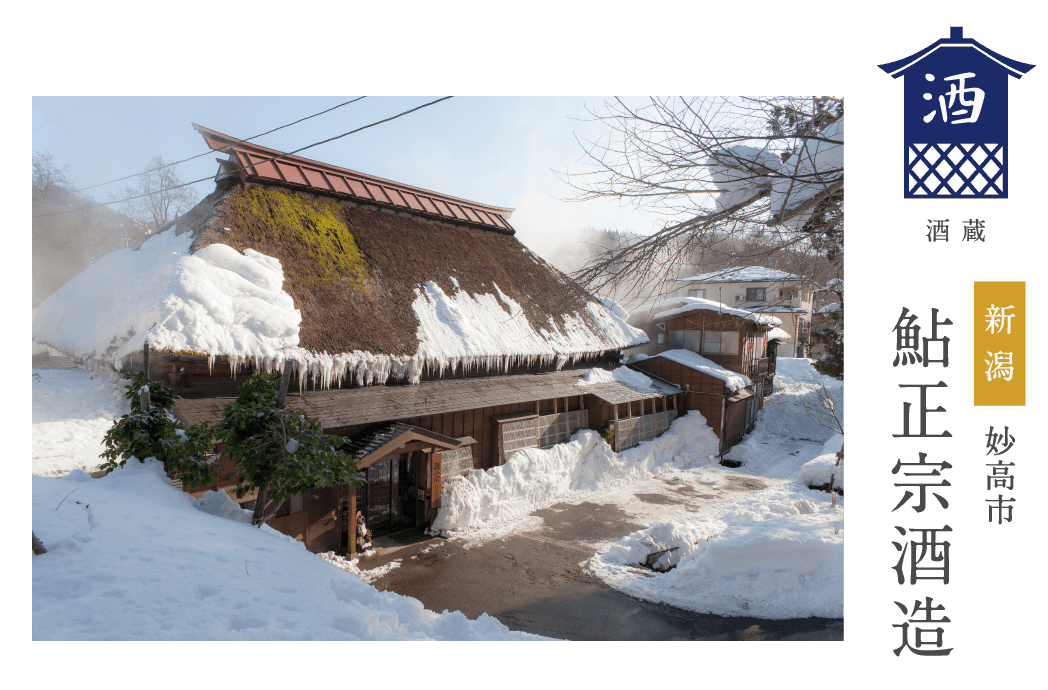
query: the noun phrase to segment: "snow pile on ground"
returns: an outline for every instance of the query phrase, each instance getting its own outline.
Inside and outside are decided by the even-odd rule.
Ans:
[[[680,523],[658,522],[621,540],[607,551],[592,558],[586,566],[609,585],[631,596],[705,613],[780,618],[818,616],[838,618],[843,616],[843,583],[844,507],[831,505],[829,496],[787,483],[741,500],[716,519]],[[655,561],[657,570],[673,566],[673,570],[653,574],[636,566],[644,563],[649,554],[676,546],[678,550]]]
[[[209,514],[190,496],[171,487],[159,464],[130,462],[105,478],[75,481],[33,476],[33,529],[49,552],[33,558],[33,640],[281,639],[386,640],[419,639],[540,639],[531,635],[513,632],[486,614],[472,622],[459,612],[438,614],[427,610],[415,599],[378,590],[305,550],[302,544],[276,532]]]
[[[799,481],[806,486],[821,486],[829,484],[832,476],[834,487],[844,489],[844,457],[837,466],[838,459],[837,454],[844,441],[844,437],[840,434],[835,433],[824,445],[822,453],[802,466],[799,477]]]
[[[820,454],[819,449],[836,432],[834,415],[844,423],[844,382],[821,374],[813,368],[810,360],[799,358],[778,358],[773,395],[765,401],[764,407],[760,411],[755,429],[725,455],[725,458],[744,462],[743,470],[750,473],[765,474],[782,459],[778,452],[779,448],[790,442],[805,442],[805,446],[798,449],[799,457],[806,455],[808,459]]]
[[[662,357],[668,359],[684,366],[721,380],[732,392],[751,385],[750,379],[745,375],[729,370],[690,350],[674,349],[657,354],[656,357]]]
[[[569,442],[546,449],[530,448],[515,452],[504,465],[486,470],[473,470],[447,483],[443,490],[440,509],[430,530],[445,534],[496,524],[520,518],[536,509],[589,492],[603,491],[651,477],[658,467],[684,468],[708,463],[718,451],[718,440],[699,412],[692,411],[674,421],[669,431],[657,438],[616,454],[596,431],[580,430]]]
[[[99,456],[104,449],[102,441],[105,434],[119,417],[130,412],[130,405],[124,397],[123,379],[114,375],[84,370],[33,369],[32,438],[32,474],[60,477],[76,469],[94,472],[102,462]]]
[[[621,366],[612,371],[596,368],[590,369],[576,385],[583,387],[597,384],[618,382],[634,390],[645,391],[652,389],[652,380],[642,373],[624,366]]]
[[[367,570],[360,570],[358,567],[359,558],[348,559],[340,556],[331,551],[319,554],[321,558],[346,571],[351,573],[367,583],[371,584],[388,573],[392,570],[401,566],[401,559],[394,560],[382,566]]]

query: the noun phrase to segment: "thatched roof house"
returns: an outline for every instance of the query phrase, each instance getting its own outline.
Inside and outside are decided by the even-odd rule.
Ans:
[[[214,192],[139,249],[112,252],[42,303],[34,322],[34,339],[79,357],[108,361],[125,370],[146,342],[164,356],[171,384],[183,384],[202,360],[211,367],[280,369],[284,360],[294,360],[300,383],[307,378],[320,387],[407,382],[468,372],[505,372],[517,367],[559,368],[569,361],[600,357],[647,341],[645,334],[627,325],[623,311],[613,312],[519,242],[508,220],[511,210],[463,200],[261,147],[196,126],[211,147],[230,156],[221,162]]]

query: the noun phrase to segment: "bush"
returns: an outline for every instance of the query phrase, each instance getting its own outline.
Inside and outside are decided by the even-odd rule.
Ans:
[[[212,432],[205,422],[187,428],[173,417],[169,410],[176,396],[173,389],[146,378],[144,371],[131,375],[124,375],[131,381],[126,387],[125,397],[130,401],[132,413],[123,415],[106,433],[103,442],[106,448],[100,456],[108,460],[100,467],[108,473],[133,458],[141,461],[153,457],[162,462],[169,476],[189,486],[201,486],[209,484],[217,478],[215,458],[213,451],[214,440]],[[142,411],[139,393],[147,386],[150,396],[150,408]]]
[[[279,376],[264,373],[251,376],[240,388],[236,401],[223,407],[224,418],[215,428],[218,439],[226,443],[226,451],[238,465],[238,498],[253,490],[258,489],[254,522],[259,526],[269,519],[283,501],[292,495],[303,493],[314,487],[327,487],[339,482],[356,483],[356,463],[351,456],[341,451],[345,440],[324,433],[320,421],[296,410],[277,407]],[[270,499],[275,501],[269,514],[265,512]]]

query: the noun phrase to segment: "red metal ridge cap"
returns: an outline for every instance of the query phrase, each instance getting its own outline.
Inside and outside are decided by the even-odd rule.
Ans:
[[[220,168],[217,178],[234,175],[243,180],[265,180],[394,207],[404,211],[477,225],[511,234],[516,233],[507,221],[514,210],[470,201],[285,153],[240,140],[193,123],[193,127],[199,132],[211,149],[229,154],[229,161],[219,160]]]

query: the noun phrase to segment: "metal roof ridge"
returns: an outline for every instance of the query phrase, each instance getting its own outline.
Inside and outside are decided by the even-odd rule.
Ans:
[[[386,185],[395,189],[409,192],[426,194],[443,200],[467,204],[485,211],[497,213],[505,220],[516,210],[462,198],[411,185],[391,179],[336,166],[299,155],[289,154],[257,144],[253,144],[223,133],[192,123],[193,127],[203,138],[205,143],[214,151],[225,153],[231,153],[238,148],[250,153],[263,154],[267,157],[281,156],[281,160],[340,173],[354,175],[381,185]],[[214,142],[218,142],[221,146],[216,146]]]

